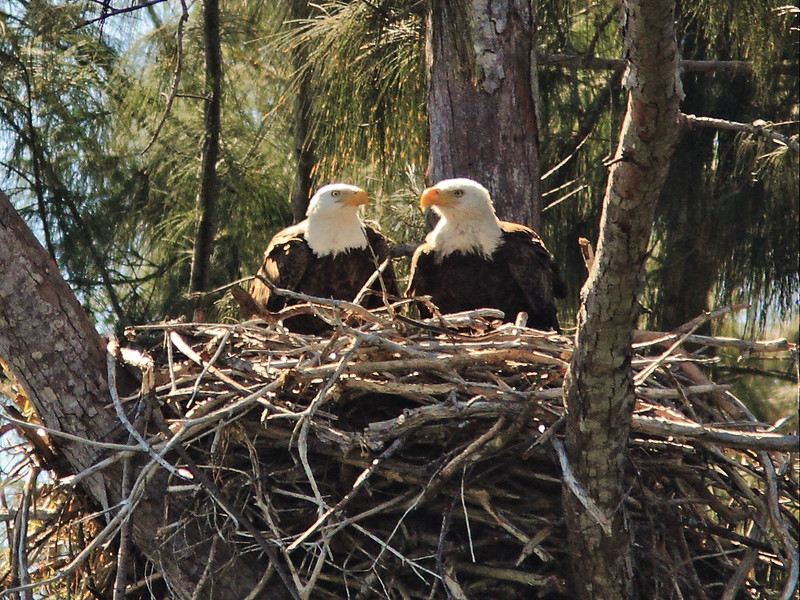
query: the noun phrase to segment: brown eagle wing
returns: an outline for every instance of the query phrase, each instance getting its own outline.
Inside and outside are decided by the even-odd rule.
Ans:
[[[297,290],[299,285],[313,258],[313,253],[303,237],[304,228],[302,223],[282,230],[275,234],[265,252],[263,263],[256,275],[266,278],[279,288]],[[286,303],[286,298],[272,294],[270,288],[257,277],[252,283],[250,293],[259,306],[273,312],[282,309]]]
[[[501,258],[508,266],[509,272],[517,284],[531,310],[530,321],[558,329],[554,299],[566,297],[566,289],[557,265],[538,234],[530,228],[515,223],[501,222],[505,240],[500,251],[504,254]]]

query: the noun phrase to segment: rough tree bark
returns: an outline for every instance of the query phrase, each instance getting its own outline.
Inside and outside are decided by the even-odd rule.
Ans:
[[[628,64],[624,85],[628,92],[627,111],[606,191],[595,263],[582,291],[575,350],[563,389],[568,410],[567,431],[567,454],[578,482],[611,524],[606,531],[567,488],[564,493],[575,594],[581,600],[616,600],[630,597],[632,587],[631,540],[626,528],[622,482],[634,393],[631,371],[631,333],[637,320],[637,297],[642,288],[644,262],[656,204],[679,133],[681,88],[677,75],[678,53],[674,29],[674,0],[624,0],[623,5],[623,26]]]
[[[467,1],[431,0],[427,19],[426,59],[429,77],[428,104],[430,144],[429,184],[450,177],[468,177],[479,181],[490,189],[499,217],[539,228],[541,206],[535,39],[534,8],[531,1],[505,0],[487,0]]]
[[[47,427],[90,440],[125,443],[128,434],[121,426],[110,401],[105,342],[95,331],[89,318],[45,251],[16,212],[6,196],[0,193],[0,359],[28,396]],[[162,571],[174,599],[197,597],[219,600],[241,600],[257,586],[266,566],[252,555],[225,542],[204,520],[193,520],[182,497],[166,494],[167,477],[160,471],[150,483],[133,516],[133,543]],[[122,462],[118,462],[83,480],[82,487],[99,508],[111,508],[112,516],[121,507]],[[81,472],[105,458],[108,451],[86,444],[54,438],[54,445],[70,464],[74,473]],[[193,597],[206,567],[211,541],[216,538],[212,566],[216,575]],[[288,594],[278,579],[274,578],[257,598],[287,598]],[[136,384],[121,371],[117,381],[122,393],[132,392]],[[180,519],[186,519],[186,527],[172,528]]]
[[[205,58],[206,98],[205,107],[205,128],[201,164],[200,187],[197,204],[199,213],[191,273],[191,292],[200,292],[208,290],[211,255],[213,247],[214,225],[218,191],[218,181],[217,164],[219,155],[222,76],[222,70],[220,40],[220,17],[218,0],[204,0],[203,5]]]

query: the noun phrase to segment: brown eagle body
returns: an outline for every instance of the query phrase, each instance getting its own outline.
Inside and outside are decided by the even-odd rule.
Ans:
[[[434,304],[445,314],[481,308],[494,308],[503,311],[507,322],[513,322],[520,311],[528,314],[528,326],[539,329],[560,331],[554,299],[565,297],[566,291],[557,266],[541,239],[532,229],[519,224],[496,220],[488,193],[482,186],[465,178],[441,182],[424,193],[421,205],[434,207],[441,216],[451,222],[445,227],[442,221],[417,250],[412,259],[408,296],[430,295]],[[469,211],[462,227],[460,220]],[[423,316],[429,316],[427,310],[422,307]]]
[[[390,256],[390,241],[374,228],[358,220],[357,229],[351,232],[355,238],[360,237],[364,247],[354,246],[332,250],[328,247],[316,253],[309,241],[309,220],[320,217],[309,214],[309,218],[274,235],[265,253],[264,261],[257,274],[272,282],[277,287],[323,298],[353,301],[380,264]],[[252,283],[250,294],[261,308],[274,312],[297,302],[275,293],[257,277]],[[318,334],[331,328],[320,319],[310,314],[303,314],[286,319],[285,324],[291,331]],[[382,274],[383,283],[388,294],[397,295],[398,291],[393,268],[390,262]],[[380,297],[369,294],[362,304],[367,308],[375,308],[382,305]],[[376,280],[370,288],[380,294],[382,289],[380,281]],[[337,228],[343,225],[334,221],[322,223],[326,227]],[[337,206],[336,211],[345,210]]]
[[[457,251],[443,257],[425,242],[415,251],[411,266],[410,295],[430,295],[434,303],[444,314],[489,307],[503,311],[507,321],[514,321],[519,311],[528,313],[528,326],[545,330],[559,330],[554,298],[564,298],[565,291],[556,265],[538,236],[533,230],[515,223],[501,222],[503,232],[500,244],[490,258],[471,252],[464,253]]]

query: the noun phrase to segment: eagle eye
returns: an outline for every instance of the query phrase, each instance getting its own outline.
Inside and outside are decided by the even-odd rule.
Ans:
[[[458,189],[453,191],[453,196],[456,197],[462,197],[464,194],[464,190],[460,189]]]
[[[333,190],[332,192],[331,190],[331,196],[335,198],[337,198],[341,195],[341,191],[337,190]]]

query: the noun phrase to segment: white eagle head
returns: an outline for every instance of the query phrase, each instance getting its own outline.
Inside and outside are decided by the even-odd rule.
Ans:
[[[347,251],[353,248],[364,248],[368,245],[358,213],[359,207],[368,203],[369,199],[367,192],[357,186],[341,183],[334,183],[322,187],[311,198],[306,214],[305,239],[317,257]]]
[[[464,253],[475,252],[490,258],[500,242],[502,232],[499,222],[495,214],[493,204],[488,190],[478,182],[465,178],[457,178],[444,180],[425,190],[420,198],[420,206],[423,210],[429,206],[441,217],[436,227],[427,237],[428,243],[444,255],[457,251]]]

